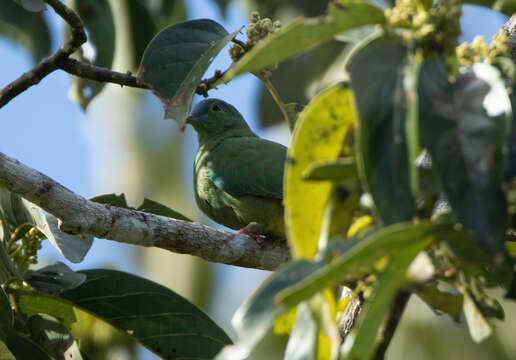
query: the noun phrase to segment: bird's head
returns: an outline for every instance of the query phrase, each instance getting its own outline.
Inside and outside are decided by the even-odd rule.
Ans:
[[[240,113],[231,105],[219,99],[208,99],[200,102],[196,105],[190,115],[187,119],[186,123],[191,124],[199,135],[199,139],[204,138],[210,138],[221,135],[229,135],[233,136],[238,135],[245,136],[254,135]]]

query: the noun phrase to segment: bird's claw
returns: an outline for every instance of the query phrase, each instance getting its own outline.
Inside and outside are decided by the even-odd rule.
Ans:
[[[265,236],[261,235],[251,232],[244,227],[236,232],[239,234],[244,234],[254,239],[256,242],[260,247],[264,245],[264,242]]]

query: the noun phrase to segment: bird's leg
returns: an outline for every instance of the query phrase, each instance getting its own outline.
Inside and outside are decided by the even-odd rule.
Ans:
[[[259,246],[263,246],[265,237],[262,235],[257,234],[249,231],[245,227],[243,228],[238,230],[237,233],[240,234],[244,234],[251,237],[252,238],[256,241]]]

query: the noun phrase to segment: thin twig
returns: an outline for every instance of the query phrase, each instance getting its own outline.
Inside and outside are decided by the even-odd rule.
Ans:
[[[260,74],[255,74],[264,84],[279,108],[290,130],[292,131],[294,127],[294,125],[291,120],[289,116],[286,108],[284,103],[282,101],[278,92],[270,80],[270,79]]]
[[[411,294],[409,291],[405,291],[401,290],[396,296],[393,302],[392,306],[385,324],[381,332],[381,339],[377,347],[374,358],[376,360],[383,360],[386,352],[391,341],[393,337],[397,327],[401,319]]]
[[[32,86],[39,83],[46,76],[59,68],[58,64],[63,60],[67,58],[84,43],[86,42],[86,35],[82,21],[75,12],[58,0],[43,0],[71,26],[71,39],[63,44],[52,56],[46,59],[29,71],[25,73],[17,79],[9,84],[0,91],[0,108],[7,104],[11,100],[18,95]]]

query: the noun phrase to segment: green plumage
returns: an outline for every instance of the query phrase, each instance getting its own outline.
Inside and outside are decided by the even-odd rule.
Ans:
[[[216,99],[208,99],[197,104],[187,122],[194,126],[198,134],[199,147],[194,164],[194,182],[196,201],[200,209],[213,220],[232,229],[245,229],[250,233],[284,237],[283,207],[282,203],[283,195],[282,185],[286,153],[285,146],[259,138],[252,132],[239,112],[231,105]]]

